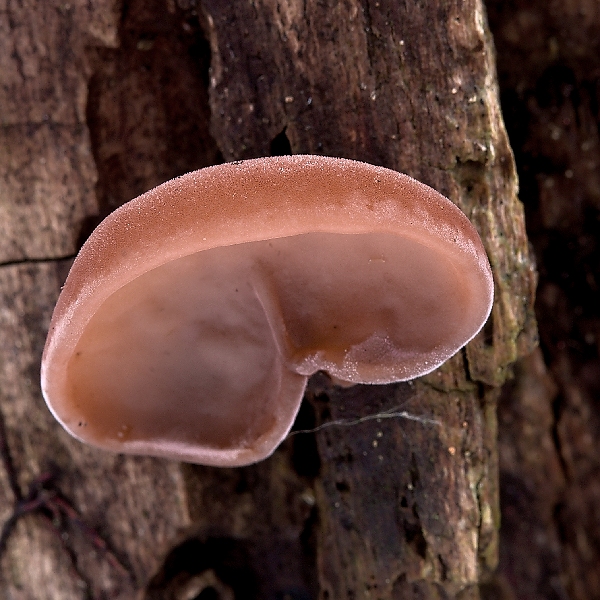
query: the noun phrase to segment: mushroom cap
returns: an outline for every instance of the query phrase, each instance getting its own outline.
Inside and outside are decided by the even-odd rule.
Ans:
[[[463,213],[434,189],[394,171],[351,160],[297,155],[228,163],[196,171],[167,182],[129,202],[107,217],[92,234],[76,257],[53,314],[42,360],[42,391],[48,407],[69,433],[81,440],[114,451],[167,457],[207,465],[236,466],[253,463],[271,454],[292,427],[309,376],[322,369],[341,382],[380,384],[411,379],[432,371],[475,336],[489,316],[493,299],[493,281],[490,266],[479,235]]]

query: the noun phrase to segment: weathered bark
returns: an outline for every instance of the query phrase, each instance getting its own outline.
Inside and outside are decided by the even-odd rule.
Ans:
[[[439,2],[347,0],[343,2],[239,2],[172,0],[88,3],[78,0],[69,4],[33,1],[29,7],[7,2],[0,13],[3,67],[0,96],[3,184],[1,200],[0,289],[2,296],[0,398],[6,441],[0,498],[0,517],[9,524],[14,502],[19,510],[31,485],[39,509],[16,520],[1,555],[0,595],[23,598],[115,597],[193,598],[209,586],[222,598],[479,598],[479,585],[495,567],[497,557],[498,503],[495,401],[510,364],[534,345],[535,326],[532,314],[534,280],[511,153],[500,114],[492,46],[481,1]],[[64,433],[44,408],[38,385],[39,358],[50,314],[71,256],[97,217],[170,176],[221,161],[283,152],[324,154],[358,159],[406,172],[444,193],[463,209],[482,234],[495,274],[497,300],[486,330],[439,371],[407,385],[337,389],[320,376],[311,382],[296,428],[344,422],[292,437],[268,460],[245,469],[219,470],[152,459],[114,456],[83,446]],[[65,501],[96,531],[79,527]],[[41,473],[55,474],[39,494]]]

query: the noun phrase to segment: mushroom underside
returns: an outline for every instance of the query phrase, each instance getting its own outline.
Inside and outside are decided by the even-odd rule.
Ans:
[[[382,232],[358,234],[310,233],[209,249],[167,263],[147,272],[123,286],[106,299],[87,324],[66,367],[69,388],[56,412],[66,427],[79,438],[104,448],[178,458],[206,464],[249,463],[268,456],[287,434],[298,411],[308,376],[323,369],[339,380],[354,383],[385,383],[409,379],[433,370],[474,336],[487,316],[488,282],[468,254],[445,255],[439,248],[405,236]]]

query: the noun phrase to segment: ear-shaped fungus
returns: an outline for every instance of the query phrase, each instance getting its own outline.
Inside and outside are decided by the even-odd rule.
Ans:
[[[314,156],[292,156],[256,159],[210,167],[167,182],[124,205],[103,221],[84,245],[74,263],[54,311],[42,363],[42,388],[48,407],[72,436],[113,451],[168,457],[201,464],[231,466],[249,464],[270,455],[288,432],[298,410],[308,377],[320,369],[345,382],[379,384],[407,380],[432,371],[471,339],[489,316],[493,297],[492,273],[482,244],[471,223],[451,202],[427,186],[394,171],[354,161]]]

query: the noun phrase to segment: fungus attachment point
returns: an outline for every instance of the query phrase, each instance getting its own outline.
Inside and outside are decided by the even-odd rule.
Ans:
[[[73,436],[100,447],[116,451],[167,457],[202,464],[226,466],[246,465],[269,456],[289,432],[299,407],[309,375],[324,369],[338,382],[379,384],[407,380],[432,371],[476,335],[489,315],[493,298],[492,274],[482,243],[468,219],[448,200],[430,188],[400,173],[354,161],[314,156],[285,156],[244,161],[207,168],[168,182],[129,202],[103,221],[82,248],[73,265],[54,311],[42,361],[42,392],[51,411]]]

